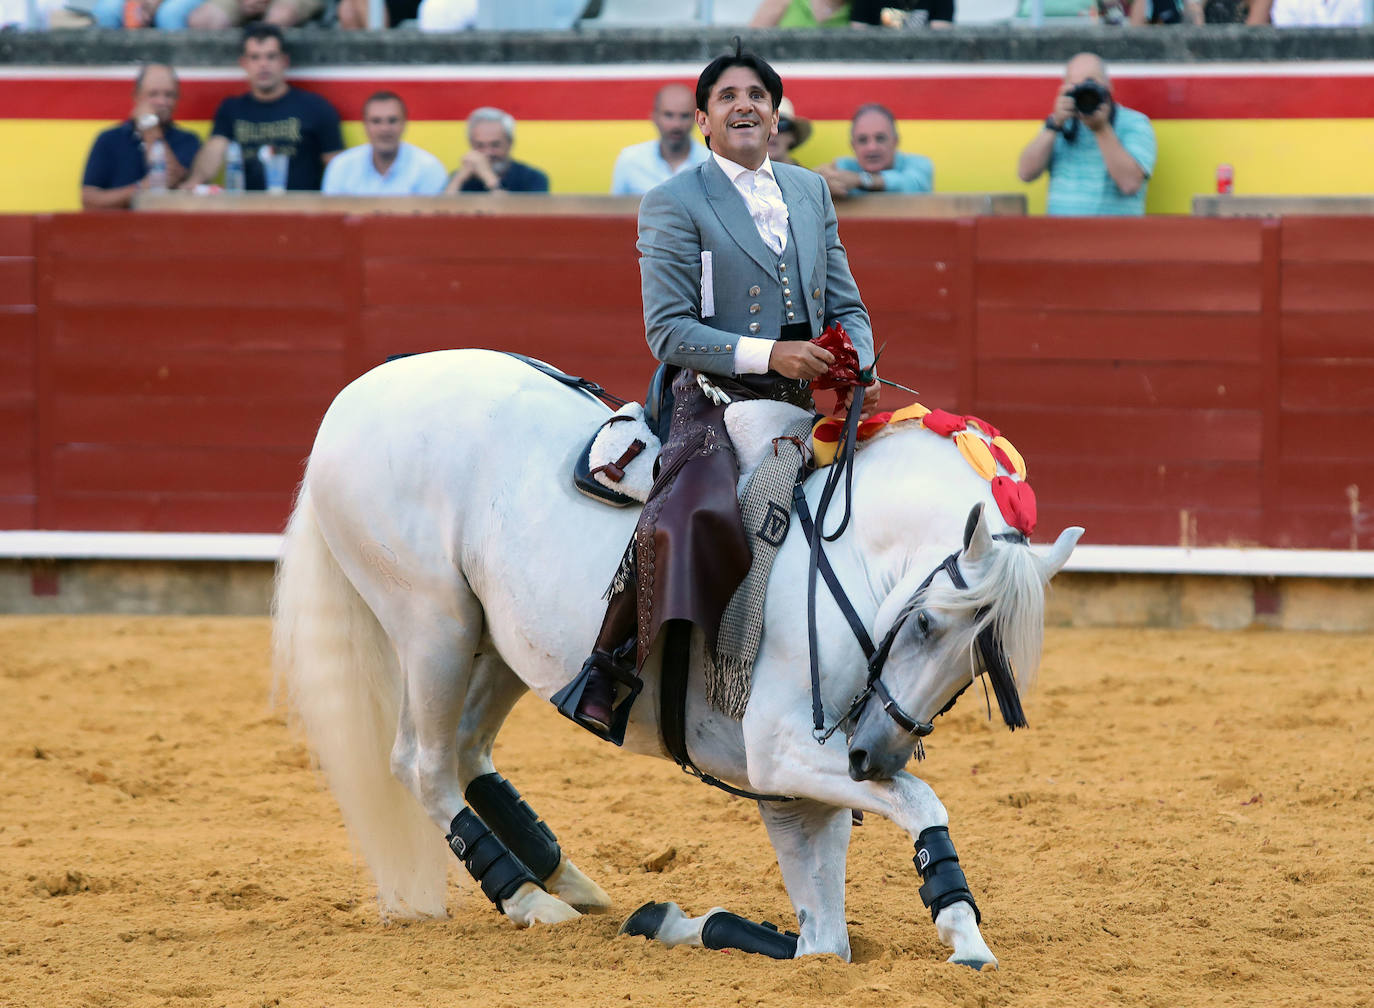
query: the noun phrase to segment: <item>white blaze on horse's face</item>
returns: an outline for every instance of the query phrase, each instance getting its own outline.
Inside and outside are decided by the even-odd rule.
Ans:
[[[971,511],[966,546],[957,557],[957,567],[968,588],[957,589],[947,569],[937,566],[928,588],[913,595],[909,579],[895,591],[907,593],[899,613],[892,613],[886,602],[879,614],[889,625],[904,615],[881,677],[895,705],[912,721],[931,723],[983,669],[975,642],[975,623],[980,613],[989,616],[995,626],[997,646],[1004,651],[1016,676],[1015,685],[1004,675],[1002,689],[1009,693],[1014,715],[1009,717],[995,679],[990,686],[1010,727],[1024,725],[1016,689],[1028,686],[1038,665],[1044,606],[1044,587],[1066,561],[1083,530],[1076,527],[1064,530],[1046,559],[1039,558],[1022,542],[994,538],[981,506]],[[857,717],[849,743],[850,776],[857,780],[889,779],[908,764],[920,739],[893,720],[880,697],[874,694]]]

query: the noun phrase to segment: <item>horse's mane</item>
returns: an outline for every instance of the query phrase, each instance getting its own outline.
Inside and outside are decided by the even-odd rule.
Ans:
[[[956,613],[985,610],[979,619],[970,621],[958,631],[957,646],[974,656],[977,635],[989,624],[1001,643],[1015,676],[1018,689],[1026,692],[1033,684],[1041,657],[1045,588],[1040,569],[1031,550],[1021,543],[1003,543],[994,549],[984,575],[976,584],[964,590],[936,582],[903,607],[903,614],[920,606]]]

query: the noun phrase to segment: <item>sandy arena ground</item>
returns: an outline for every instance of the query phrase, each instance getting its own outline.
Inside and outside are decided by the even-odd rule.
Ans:
[[[0,618],[0,796],[0,1006],[552,1006],[575,1005],[948,1006],[1353,1006],[1374,1004],[1374,637],[1278,633],[1050,630],[1039,689],[1028,699],[1029,732],[989,725],[972,692],[938,726],[921,770],[951,811],[951,831],[984,914],[984,935],[1002,963],[998,973],[949,966],[918,896],[911,841],[882,820],[855,829],[848,869],[853,965],[827,957],[785,964],[743,954],[665,948],[615,934],[623,917],[646,899],[676,900],[693,914],[717,905],[795,927],[772,853],[752,805],[693,783],[668,763],[618,755],[535,702],[521,702],[498,746],[499,765],[559,834],[565,849],[617,902],[612,914],[520,933],[489,907],[455,861],[449,921],[380,925],[367,876],[303,747],[268,702],[267,623],[262,619]]]

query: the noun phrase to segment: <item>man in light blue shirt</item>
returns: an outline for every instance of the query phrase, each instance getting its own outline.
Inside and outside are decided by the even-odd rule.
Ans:
[[[363,124],[369,142],[340,153],[328,163],[323,177],[322,192],[327,195],[436,195],[442,191],[447,180],[447,173],[436,156],[401,140],[407,121],[406,109],[401,97],[389,91],[380,91],[368,98],[363,107]]]
[[[1111,95],[1110,82],[1103,61],[1093,53],[1076,54],[1067,65],[1065,78],[1057,93],[1053,108],[1036,137],[1023,149],[1018,162],[1018,177],[1029,183],[1049,170],[1048,215],[1144,215],[1147,187],[1156,159],[1157,148],[1152,126],[1146,115],[1118,104]]]
[[[933,163],[925,156],[897,151],[899,136],[895,119],[891,111],[881,104],[871,103],[860,106],[851,122],[851,144],[856,156],[840,158],[817,169],[827,182],[833,198],[841,199],[869,192],[888,192],[910,194],[930,193],[933,189]]]
[[[656,96],[651,119],[659,133],[659,138],[624,148],[618,156],[614,166],[611,190],[612,195],[641,195],[685,169],[701,163],[710,155],[708,149],[691,136],[695,123],[694,95],[685,85],[671,84],[660,89]]]

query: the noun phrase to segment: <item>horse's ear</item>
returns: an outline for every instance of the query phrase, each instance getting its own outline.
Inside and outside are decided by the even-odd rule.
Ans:
[[[979,502],[972,507],[968,516],[964,532],[964,551],[970,561],[976,561],[987,555],[994,545],[985,519],[983,502]]]
[[[1041,560],[1041,570],[1043,579],[1047,582],[1062,569],[1085,530],[1081,527],[1073,526],[1063,530],[1046,557]]]

